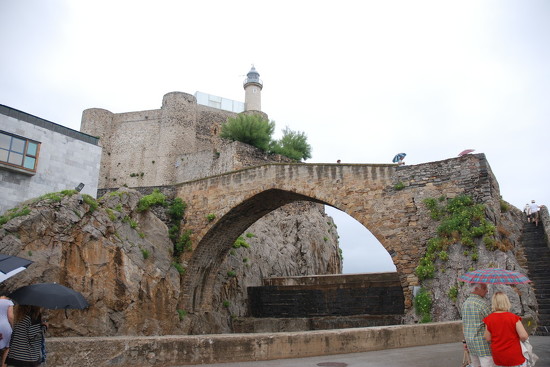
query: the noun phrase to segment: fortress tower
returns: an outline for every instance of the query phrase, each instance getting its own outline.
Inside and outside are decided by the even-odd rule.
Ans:
[[[261,91],[263,87],[263,83],[259,78],[260,74],[256,70],[254,66],[252,65],[251,69],[248,73],[246,78],[243,84],[245,91],[245,111],[261,111]]]

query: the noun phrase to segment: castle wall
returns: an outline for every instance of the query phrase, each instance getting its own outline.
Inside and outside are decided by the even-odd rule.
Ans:
[[[168,185],[199,177],[229,171],[235,169],[235,162],[230,152],[235,148],[228,148],[226,142],[219,138],[220,126],[236,113],[221,110],[197,104],[194,95],[178,92],[173,92],[164,95],[161,109],[155,110],[121,113],[116,114],[102,109],[89,109],[84,111],[81,126],[82,131],[100,138],[100,144],[104,149],[101,161],[99,188],[114,188],[124,186],[135,187]]]

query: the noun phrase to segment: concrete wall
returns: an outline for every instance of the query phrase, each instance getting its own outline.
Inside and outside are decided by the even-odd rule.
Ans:
[[[81,192],[96,197],[101,153],[101,148],[97,144],[97,138],[82,133],[5,106],[0,106],[0,129],[7,132],[40,142],[40,148],[36,173],[32,174],[14,170],[8,166],[0,164],[0,214],[26,200],[40,196],[47,193],[69,189],[73,189],[81,182],[86,184]]]
[[[60,367],[68,366],[95,367],[138,367],[142,366],[155,367],[163,367],[215,363],[280,359],[363,352],[369,351],[457,342],[462,340],[462,321],[350,329],[279,333],[240,334],[188,336],[117,337],[45,338],[48,354],[48,365]]]

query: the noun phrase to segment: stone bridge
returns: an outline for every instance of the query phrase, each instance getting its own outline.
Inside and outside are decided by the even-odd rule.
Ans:
[[[186,211],[186,229],[192,229],[193,254],[189,260],[183,286],[185,310],[205,312],[211,309],[213,282],[220,266],[237,238],[252,224],[266,214],[286,204],[296,201],[310,201],[332,206],[346,213],[364,225],[379,241],[390,254],[398,272],[404,294],[406,310],[412,307],[412,288],[419,283],[414,271],[425,250],[426,241],[434,236],[436,226],[422,202],[424,198],[452,197],[462,194],[470,195],[478,202],[494,206],[500,199],[498,184],[483,153],[423,164],[406,166],[375,164],[268,164],[184,183],[177,185],[177,196],[188,204]]]

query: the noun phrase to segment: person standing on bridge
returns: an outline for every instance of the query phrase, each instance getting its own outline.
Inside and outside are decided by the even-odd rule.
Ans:
[[[471,358],[472,366],[477,367],[493,367],[494,365],[489,343],[484,339],[485,327],[483,319],[491,313],[491,309],[489,305],[484,299],[488,292],[487,284],[479,283],[475,283],[471,285],[471,294],[463,304],[462,309],[463,330],[466,344]]]

